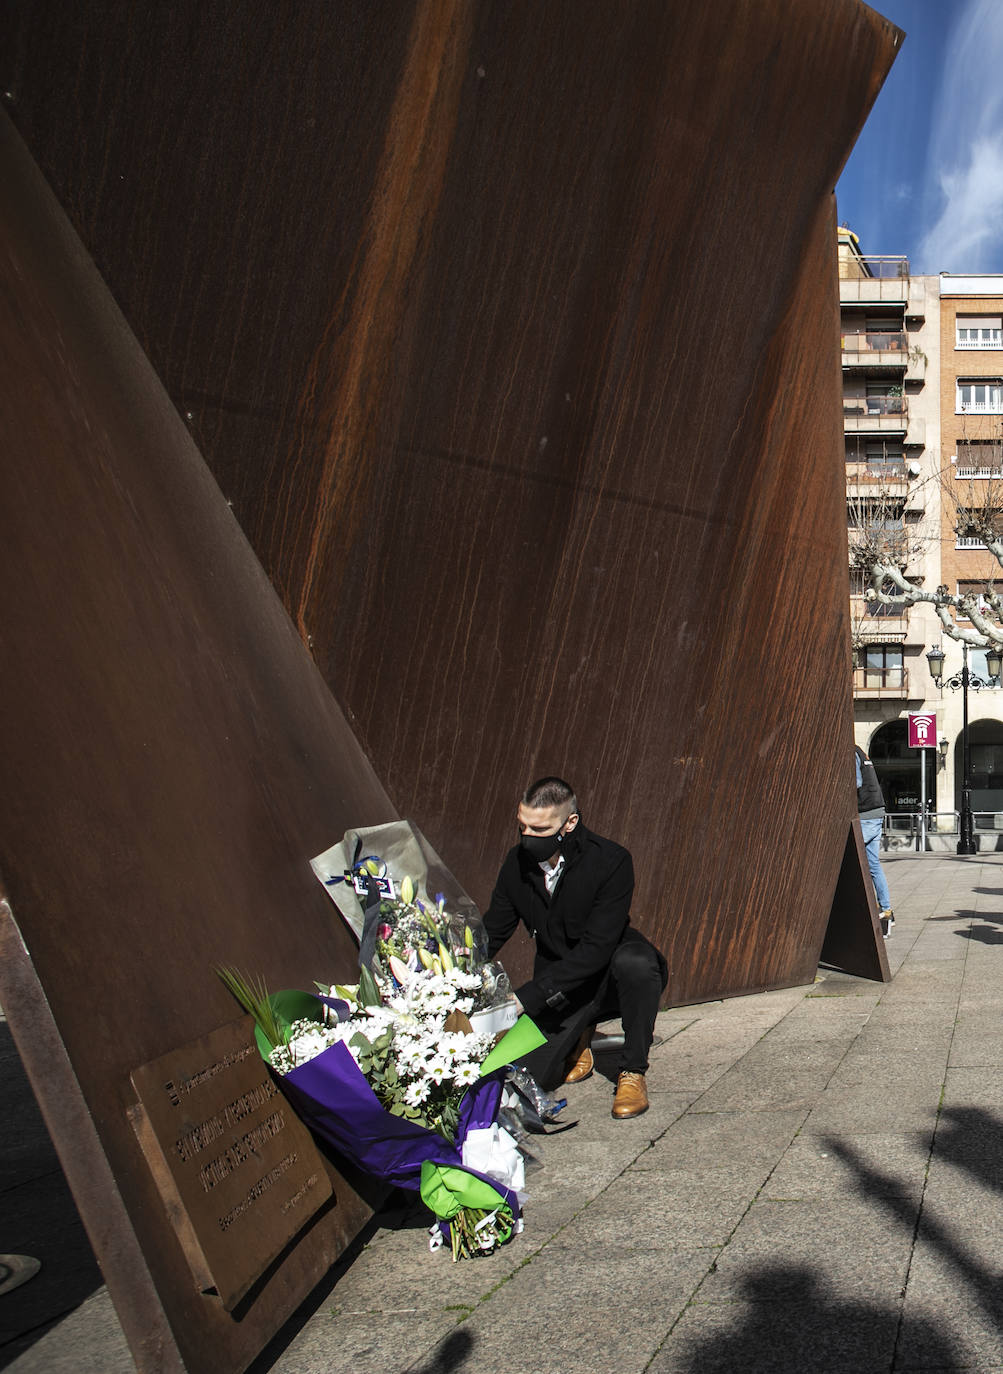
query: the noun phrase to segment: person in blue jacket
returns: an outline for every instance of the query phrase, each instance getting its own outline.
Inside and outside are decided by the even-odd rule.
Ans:
[[[858,808],[868,865],[875,893],[883,937],[887,939],[894,924],[894,918],[887,881],[880,860],[880,846],[885,810],[883,794],[872,762],[859,746],[855,746],[856,779]]]
[[[618,1014],[623,1023],[624,1039],[612,1111],[618,1120],[639,1115],[649,1107],[645,1077],[659,1001],[669,976],[663,955],[629,922],[634,879],[631,855],[623,846],[589,831],[582,823],[574,790],[561,778],[545,777],[529,786],[516,811],[520,839],[504,860],[484,921],[489,937],[489,957],[493,957],[522,922],[535,942],[533,977],[515,991],[520,1005],[547,1036],[547,1043],[523,1062],[544,1089],[585,1080],[593,1071],[590,1037],[597,1022]]]

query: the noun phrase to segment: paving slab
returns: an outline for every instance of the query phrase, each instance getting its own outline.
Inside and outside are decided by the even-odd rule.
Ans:
[[[906,1284],[920,1204],[916,1198],[885,1196],[876,1207],[871,1199],[841,1197],[831,1205],[819,1206],[813,1199],[773,1201],[762,1197],[748,1210],[718,1258],[716,1268],[700,1288],[702,1301],[734,1301],[741,1298],[751,1273],[784,1258],[775,1275],[775,1295],[797,1295],[802,1274],[822,1271],[841,1293],[858,1297],[879,1291],[900,1296]]]
[[[830,1137],[807,1127],[792,1143],[771,1173],[762,1190],[763,1199],[784,1200],[812,1199],[837,1201],[844,1197],[854,1198],[861,1190],[860,1175],[851,1168],[842,1154],[833,1148]],[[918,1202],[926,1188],[921,1166],[929,1159],[932,1131],[925,1146],[910,1134],[863,1135],[855,1137],[841,1136],[841,1144],[853,1153],[850,1157],[867,1168],[870,1191],[911,1197]]]
[[[900,1316],[895,1305],[839,1297],[825,1292],[821,1283],[807,1270],[783,1302],[762,1299],[760,1290],[773,1290],[775,1276],[766,1269],[749,1274],[749,1299],[728,1304],[696,1302],[688,1308],[649,1367],[650,1374],[776,1374],[804,1374],[804,1370],[827,1374],[883,1374],[892,1364]]]
[[[893,1374],[909,1374],[913,1371],[975,1371],[980,1374],[1003,1369],[1003,1346],[1000,1335],[1000,1314],[993,1316],[975,1304],[934,1296],[915,1297],[906,1293]],[[944,1363],[939,1343],[949,1344],[954,1350],[954,1362]],[[930,1331],[937,1333],[937,1344],[931,1343]]]

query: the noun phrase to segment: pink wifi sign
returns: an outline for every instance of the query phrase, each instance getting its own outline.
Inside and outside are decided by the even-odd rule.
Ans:
[[[908,748],[935,748],[937,735],[936,728],[936,715],[932,713],[908,713]]]

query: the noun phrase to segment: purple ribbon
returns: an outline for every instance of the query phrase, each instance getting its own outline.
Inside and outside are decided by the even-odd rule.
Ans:
[[[283,1091],[309,1129],[363,1171],[413,1192],[419,1190],[421,1166],[424,1161],[463,1168],[461,1149],[468,1130],[490,1126],[496,1120],[505,1074],[504,1068],[487,1075],[467,1090],[459,1108],[456,1145],[452,1145],[435,1132],[389,1113],[381,1104],[345,1044],[339,1042],[278,1079]],[[497,1189],[518,1219],[519,1205],[515,1193],[477,1170],[466,1170]]]

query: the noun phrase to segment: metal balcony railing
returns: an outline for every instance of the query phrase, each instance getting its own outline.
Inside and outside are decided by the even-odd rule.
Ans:
[[[856,279],[864,277],[879,278],[908,278],[910,274],[910,266],[908,257],[883,255],[875,256],[852,256],[839,257],[839,275],[841,279]]]
[[[959,350],[971,349],[992,350],[1003,349],[1003,330],[992,328],[970,328],[958,327],[955,346]]]
[[[907,478],[905,460],[903,458],[886,461],[868,462],[864,460],[848,459],[846,463],[845,474],[847,482],[884,483],[904,483]]]
[[[853,692],[858,693],[884,694],[889,696],[900,697],[907,695],[907,676],[905,667],[880,669],[863,667],[853,670]]]
[[[843,406],[843,416],[880,416],[885,415],[906,416],[908,412],[908,401],[905,395],[867,396],[863,397],[844,397]]]
[[[898,351],[906,353],[908,349],[907,337],[904,332],[863,332],[859,333],[843,333],[842,338],[842,351],[847,354]],[[906,365],[906,358],[902,359],[902,366]]]

